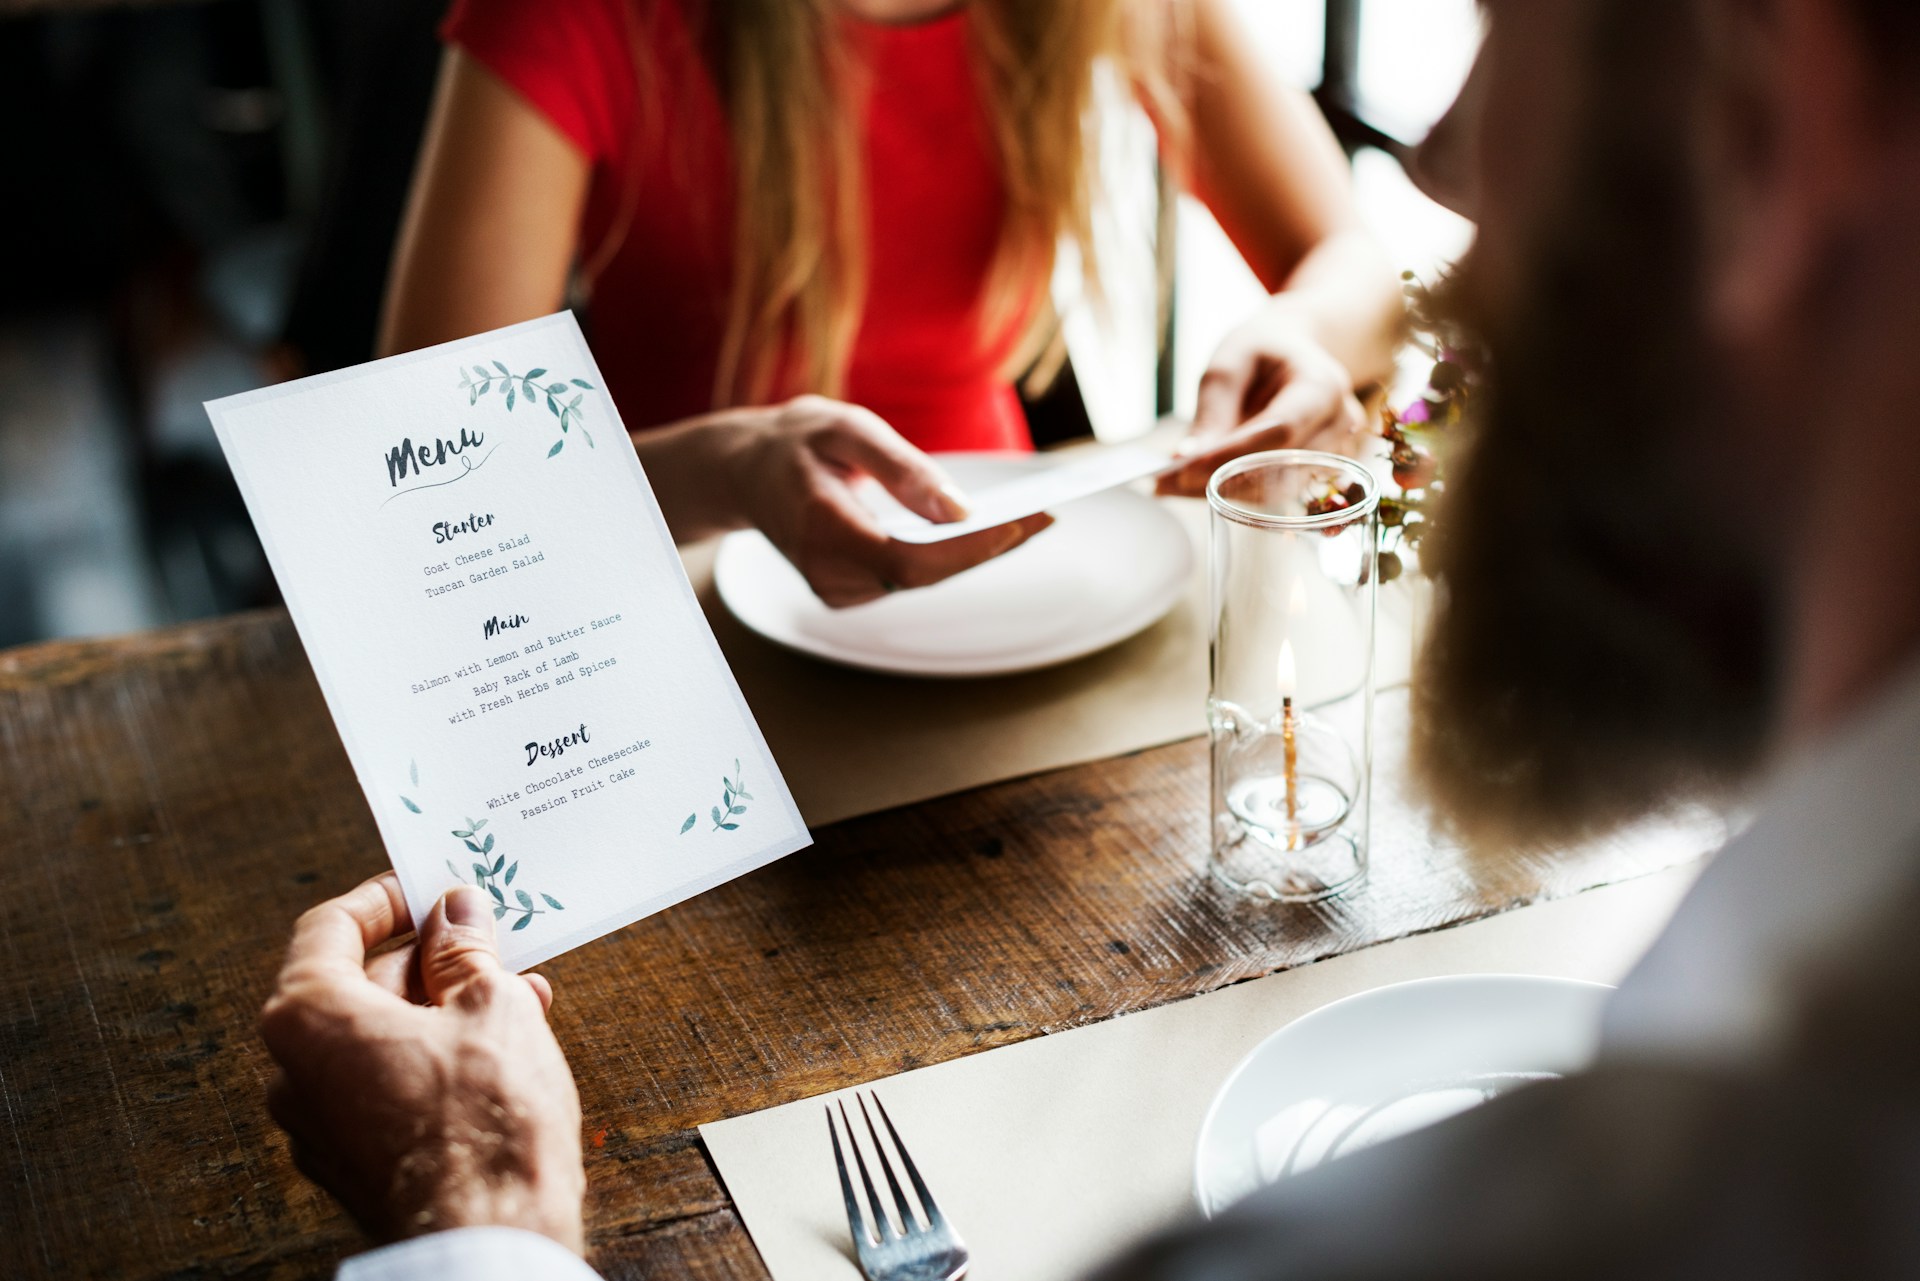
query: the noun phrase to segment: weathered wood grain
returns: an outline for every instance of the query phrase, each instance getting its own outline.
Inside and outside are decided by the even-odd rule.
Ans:
[[[555,1027],[577,1070],[586,1117],[590,1234],[597,1264],[611,1277],[762,1278],[765,1274],[692,1129],[699,1123],[1185,997],[1324,956],[1670,866],[1696,845],[1616,843],[1575,857],[1484,865],[1431,843],[1383,760],[1373,883],[1360,895],[1320,907],[1276,909],[1227,896],[1205,874],[1206,751],[1196,741],[836,824],[811,849],[551,963]],[[252,1029],[290,922],[308,904],[379,870],[385,857],[292,628],[272,612],[116,641],[40,646],[0,658],[0,1222],[9,1225],[9,1276],[318,1276],[363,1244],[349,1223],[295,1173],[261,1102],[268,1065]]]

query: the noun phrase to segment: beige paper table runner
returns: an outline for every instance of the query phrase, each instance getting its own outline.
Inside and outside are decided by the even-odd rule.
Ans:
[[[1137,751],[1196,736],[1206,731],[1207,659],[1207,507],[1198,500],[1165,500],[1195,540],[1195,573],[1185,596],[1165,619],[1118,646],[1069,664],[1017,676],[964,680],[915,679],[844,669],[776,646],[743,627],[720,603],[712,587],[713,542],[682,548],[688,573],[732,669],[806,820],[813,827],[970,788]],[[1405,680],[1408,649],[1404,594],[1391,588],[1383,594],[1378,666],[1382,686]]]
[[[956,1223],[974,1253],[973,1275],[985,1281],[1073,1281],[1130,1240],[1193,1213],[1192,1163],[1199,1127],[1213,1094],[1239,1060],[1272,1031],[1332,1001],[1390,983],[1444,974],[1504,972],[1618,982],[1665,922],[1697,870],[1690,867],[1510,912],[1481,922],[1385,944],[1159,1008],[894,1076],[877,1087],[944,1212]],[[700,1131],[774,1281],[858,1281],[820,1098],[702,1126]]]

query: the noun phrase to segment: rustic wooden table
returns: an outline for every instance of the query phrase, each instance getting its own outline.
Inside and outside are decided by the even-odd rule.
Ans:
[[[1380,782],[1373,882],[1359,895],[1313,908],[1274,908],[1231,898],[1205,876],[1206,747],[1192,741],[840,823],[818,832],[815,847],[551,963],[556,1031],[578,1074],[585,1113],[591,1259],[609,1277],[765,1277],[765,1272],[694,1131],[697,1124],[1189,996],[1361,946],[1646,873],[1681,860],[1672,843],[1614,844],[1570,858],[1485,864],[1429,842],[1420,818]],[[52,644],[0,654],[0,1015],[0,1222],[8,1227],[4,1274],[53,1277],[318,1276],[364,1244],[350,1222],[296,1173],[262,1103],[269,1066],[252,1027],[292,919],[305,907],[381,869],[384,853],[297,639],[284,614],[272,611],[114,641]]]

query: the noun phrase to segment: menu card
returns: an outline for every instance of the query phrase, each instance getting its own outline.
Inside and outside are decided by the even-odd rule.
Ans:
[[[458,342],[213,402],[207,407],[417,922],[454,884],[477,884],[493,897],[503,958],[522,970],[809,844],[806,827],[702,615],[656,501],[574,317],[566,312]]]

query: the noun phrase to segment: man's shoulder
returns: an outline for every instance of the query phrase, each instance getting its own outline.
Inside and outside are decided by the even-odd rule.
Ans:
[[[1214,1222],[1168,1234],[1110,1267],[1100,1281],[1308,1281],[1315,1278],[1635,1278],[1693,1275],[1812,1278],[1920,1276],[1920,1238],[1910,1231],[1910,1206],[1920,1202],[1920,993],[1920,946],[1909,923],[1920,908],[1920,883],[1912,892],[1891,897],[1872,926],[1793,991],[1789,1037],[1774,1059],[1737,1067],[1644,1060],[1617,1062],[1573,1078],[1530,1087],[1449,1122],[1274,1185]]]

